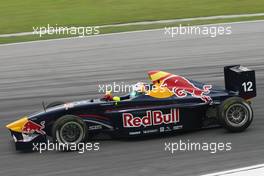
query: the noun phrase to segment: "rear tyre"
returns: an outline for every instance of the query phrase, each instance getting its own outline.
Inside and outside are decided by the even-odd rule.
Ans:
[[[70,115],[66,115],[61,117],[54,123],[52,130],[52,133],[53,141],[57,143],[64,144],[69,145],[67,146],[75,145],[75,146],[79,144],[80,143],[84,142],[86,138],[87,128],[86,124],[78,117]]]
[[[240,132],[245,130],[251,123],[253,119],[253,111],[249,103],[247,102],[243,99],[239,97],[231,97],[222,102],[223,103],[219,106],[218,117],[220,122],[228,131],[235,132]]]
[[[46,108],[46,109],[50,108],[64,104],[64,102],[60,101],[56,101],[54,102],[53,102],[47,105]]]

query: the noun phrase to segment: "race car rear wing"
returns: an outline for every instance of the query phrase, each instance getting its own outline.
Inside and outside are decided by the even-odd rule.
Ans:
[[[239,96],[240,96],[245,99],[249,99],[255,97],[256,97],[256,86],[255,71],[239,65],[233,65],[231,66],[225,66],[224,68],[225,86],[226,90],[235,91],[233,92],[238,92]]]

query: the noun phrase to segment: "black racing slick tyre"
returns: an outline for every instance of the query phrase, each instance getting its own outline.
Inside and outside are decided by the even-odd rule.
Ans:
[[[53,102],[47,105],[46,108],[46,109],[50,108],[64,104],[65,103],[60,101],[56,101],[54,102]]]
[[[219,106],[218,113],[218,118],[220,122],[228,131],[233,132],[241,132],[245,130],[251,123],[253,119],[253,111],[249,103],[243,99],[239,97],[231,97],[222,102],[223,103]]]
[[[78,117],[71,115],[65,115],[56,120],[52,128],[52,137],[54,142],[57,143],[63,144],[72,145],[72,144],[77,145],[80,143],[85,142],[87,133],[87,127],[83,120]]]

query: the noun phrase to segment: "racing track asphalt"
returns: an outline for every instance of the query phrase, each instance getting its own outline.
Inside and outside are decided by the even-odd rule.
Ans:
[[[0,176],[18,175],[25,176],[82,175],[111,175],[115,176],[122,175],[157,175],[161,176],[170,175],[196,175],[256,164],[264,163],[264,125],[263,110],[264,96],[263,92],[264,82],[264,22],[242,23],[232,24],[232,35],[221,36],[214,38],[206,36],[196,36],[190,35],[171,38],[164,34],[163,30],[107,35],[95,37],[37,42],[0,46],[0,165]],[[257,79],[258,97],[253,102],[255,118],[249,129],[242,133],[229,133],[220,128],[193,132],[158,138],[131,140],[109,140],[101,141],[101,150],[97,152],[87,152],[83,154],[72,152],[21,153],[14,150],[9,133],[5,127],[6,124],[24,115],[41,109],[41,101],[51,102],[57,100],[67,101],[98,97],[98,84],[111,83],[111,81],[130,83],[147,80],[146,71],[154,69],[159,69],[183,75],[193,79],[223,86],[223,66],[237,63],[256,69]],[[218,152],[214,154],[200,151],[168,153],[164,151],[164,142],[180,142],[178,140],[196,142],[232,142],[232,150],[228,152]]]

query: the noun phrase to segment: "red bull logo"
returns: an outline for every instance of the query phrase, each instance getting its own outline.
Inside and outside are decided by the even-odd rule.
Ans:
[[[127,128],[130,127],[150,126],[155,125],[168,124],[175,123],[179,122],[180,119],[179,114],[179,109],[171,109],[171,112],[167,114],[165,114],[161,111],[159,110],[151,111],[147,111],[145,116],[141,118],[139,117],[134,117],[133,114],[129,113],[124,113],[122,114],[123,122],[123,127]]]
[[[181,98],[185,97],[189,94],[193,96],[194,97],[199,98],[205,102],[211,102],[212,100],[210,96],[204,94],[209,94],[212,87],[212,85],[203,85],[203,89],[201,89],[197,87],[187,79],[181,76],[175,75],[171,75],[161,80],[161,86],[166,87],[178,97]]]
[[[41,134],[44,135],[46,134],[45,131],[42,130],[45,128],[45,121],[43,121],[39,124],[36,123],[30,120],[28,120],[24,125],[22,129],[22,133],[32,133],[36,132]]]

